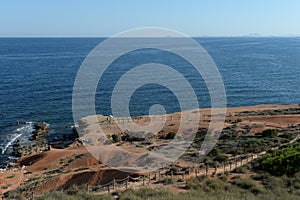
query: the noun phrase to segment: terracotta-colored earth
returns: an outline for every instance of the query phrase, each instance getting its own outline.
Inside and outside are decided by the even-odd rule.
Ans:
[[[0,196],[6,192],[18,188],[28,188],[28,191],[32,190],[37,194],[54,189],[63,190],[70,188],[73,185],[80,185],[87,184],[92,185],[106,184],[114,179],[121,179],[125,178],[129,175],[134,177],[134,173],[123,172],[109,168],[102,164],[94,157],[90,154],[82,143],[77,141],[66,149],[55,149],[35,155],[27,156],[20,159],[14,170],[0,171]],[[300,108],[300,105],[258,105],[258,106],[227,108],[226,122],[224,126],[231,125],[230,121],[242,119],[237,126],[256,125],[252,130],[253,135],[269,128],[281,128],[283,129],[295,124],[300,124],[300,114],[296,114],[282,115],[278,114],[274,115],[246,115],[240,116],[237,114],[246,111],[253,111],[257,112],[265,110],[280,110],[292,108]],[[180,117],[180,113],[176,113],[168,115],[166,124],[163,126],[163,130],[154,136],[151,142],[160,145],[167,142],[159,140],[159,137],[173,131],[178,130],[179,121]],[[140,143],[130,143],[126,142],[119,148],[133,152],[147,152],[147,149],[136,145]],[[210,116],[210,109],[200,109],[200,127],[208,127]],[[103,126],[108,135],[115,133],[123,133],[117,126],[107,124]],[[147,124],[145,117],[141,117],[136,123]],[[105,122],[108,118],[100,115],[97,120]],[[175,164],[185,165],[184,161],[178,160]]]

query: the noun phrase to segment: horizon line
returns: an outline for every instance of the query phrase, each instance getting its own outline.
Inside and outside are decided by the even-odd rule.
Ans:
[[[210,35],[194,36],[190,36],[188,37],[195,38],[232,38],[237,37],[254,38],[268,38],[266,37],[273,38],[281,38],[279,37],[286,38],[293,38],[300,37],[300,34],[281,35],[261,35],[257,34],[259,35],[229,35],[231,36],[222,35],[216,36],[218,35]],[[30,36],[26,35],[14,36],[7,36],[5,35],[1,36],[0,34],[0,38],[109,38],[112,36],[70,36],[58,35],[40,36],[36,35]],[[169,37],[167,36],[166,36],[164,37]]]

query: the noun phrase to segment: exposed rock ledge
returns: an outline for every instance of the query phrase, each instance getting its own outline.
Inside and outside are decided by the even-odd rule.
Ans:
[[[28,143],[23,143],[19,140],[16,141],[13,146],[13,153],[15,156],[22,157],[28,155],[36,154],[41,152],[50,150],[50,146],[45,138],[48,134],[49,125],[45,123],[41,122],[34,122],[33,125],[35,129],[32,133],[32,139],[31,137],[32,142]]]

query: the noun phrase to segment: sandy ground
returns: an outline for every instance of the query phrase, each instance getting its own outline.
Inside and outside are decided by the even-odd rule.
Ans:
[[[66,149],[55,149],[36,155],[28,156],[20,159],[17,167],[11,170],[0,171],[0,195],[6,192],[27,184],[30,187],[37,193],[54,189],[64,189],[73,184],[79,184],[87,183],[92,185],[105,184],[115,178],[122,179],[131,173],[121,172],[106,167],[102,164],[92,155],[88,151],[80,142],[76,142]],[[227,121],[233,121],[237,119],[242,119],[238,126],[253,125],[254,123],[257,127],[252,130],[254,134],[268,128],[285,128],[294,124],[300,124],[300,114],[282,115],[265,115],[251,116],[247,115],[239,116],[238,113],[247,111],[280,110],[292,108],[300,108],[300,105],[258,105],[258,106],[227,108],[225,126],[231,124]],[[155,126],[160,127],[151,142],[161,145],[167,142],[158,139],[160,137],[172,131],[177,132],[179,129],[180,117],[185,115],[181,113],[176,113],[162,116],[155,116],[156,121],[153,120]],[[150,124],[150,119],[147,117],[140,117],[133,120],[125,118],[111,119],[109,117],[98,115],[95,124],[96,128],[100,124],[106,136],[116,133],[122,133],[121,129],[117,126],[115,120],[122,125],[130,122],[144,127]],[[199,123],[201,127],[208,127],[211,117],[211,109],[200,109],[190,112],[194,113],[198,112],[200,117]],[[148,152],[147,149],[127,143],[117,148],[123,151],[127,151],[139,154]],[[112,144],[113,149],[105,149],[101,156],[104,158],[114,156],[114,149],[117,147],[116,144]],[[85,130],[90,130],[91,134],[97,135],[98,131],[92,125],[86,125]],[[188,126],[184,126],[182,130],[187,130],[191,126],[195,126],[193,119],[187,119],[193,122]],[[33,179],[39,180],[39,185],[29,185]],[[126,161],[121,159],[125,167]],[[135,160],[127,160],[128,164]]]

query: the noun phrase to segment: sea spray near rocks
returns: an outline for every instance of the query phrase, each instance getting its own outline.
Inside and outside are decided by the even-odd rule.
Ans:
[[[16,141],[13,145],[13,155],[20,157],[27,155],[29,155],[42,152],[42,151],[46,151],[50,149],[48,142],[45,138],[46,135],[48,135],[49,125],[43,122],[32,122],[30,125],[34,126],[31,132],[31,135],[28,142],[24,142],[20,140],[16,140]]]
[[[8,142],[2,150],[2,154],[6,154],[5,153],[9,146],[11,146],[14,141],[21,136],[23,135],[21,134],[17,134],[19,135],[16,135],[13,139]]]
[[[49,125],[45,123],[37,122],[20,122],[18,121],[16,126],[7,130],[6,134],[1,135],[0,142],[1,155],[0,156],[0,164],[2,168],[7,164],[14,161],[19,157],[36,153],[39,153],[43,151],[49,150],[48,141],[44,138],[48,133],[48,129]]]
[[[34,129],[31,123],[20,123],[17,125],[18,126],[11,129],[13,130],[8,130],[6,134],[2,135],[1,134],[0,142],[1,140],[0,147],[2,154],[5,154],[8,150],[9,152],[11,146],[16,140],[22,136],[23,136],[23,140],[24,139],[30,135]]]
[[[78,135],[75,126],[72,124],[67,125],[65,131],[52,134],[49,133],[49,124],[42,122],[25,122],[17,121],[16,125],[6,130],[5,134],[0,135],[0,168],[5,168],[8,164],[13,163],[23,156],[37,154],[51,149],[51,147],[58,148],[62,149],[67,147],[71,144],[78,139]]]

